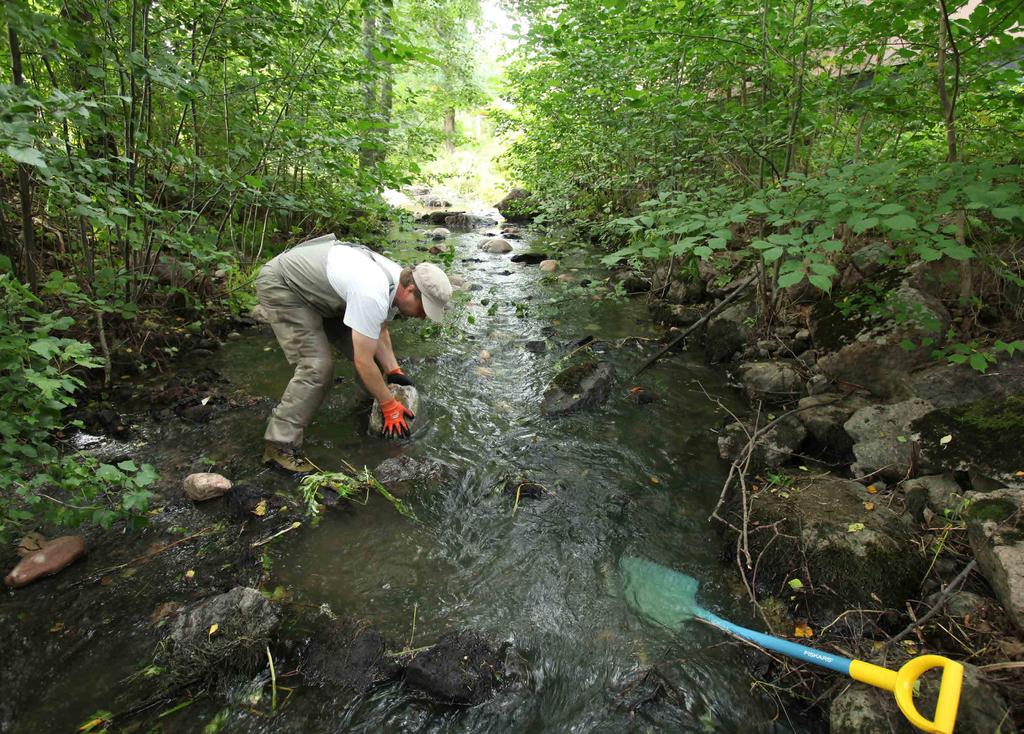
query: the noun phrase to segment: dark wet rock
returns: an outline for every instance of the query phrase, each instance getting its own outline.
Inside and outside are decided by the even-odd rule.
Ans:
[[[891,693],[862,684],[852,684],[831,702],[829,724],[829,734],[919,734],[919,730],[911,725],[899,710]],[[1007,702],[997,688],[988,682],[978,668],[965,663],[964,678],[955,731],[965,734],[986,734],[1012,730],[1012,715]],[[923,715],[928,716],[934,711],[939,688],[937,676],[926,676],[922,678],[920,697],[915,694],[914,704]]]
[[[677,684],[656,668],[647,668],[634,672],[612,686],[616,708],[629,711],[631,715],[642,716],[646,724],[655,724],[655,731],[699,731],[703,728],[695,711],[698,707],[696,698],[689,686]]]
[[[414,433],[424,420],[421,414],[421,403],[417,389],[413,386],[387,385],[393,396],[414,414],[415,418],[406,418],[410,433]],[[374,400],[369,421],[369,431],[370,435],[379,437],[383,429],[384,421],[382,412],[378,401]]]
[[[960,590],[952,593],[945,599],[943,611],[946,615],[958,618],[962,618],[970,616],[976,617],[984,613],[990,605],[990,600],[972,592]],[[938,604],[942,596],[942,592],[936,592],[928,597],[924,602],[930,609]]]
[[[301,656],[300,672],[307,683],[349,695],[364,693],[374,686],[393,679],[399,674],[401,667],[394,658],[388,657],[386,641],[380,633],[355,620],[339,620],[322,614],[313,622],[306,645]]]
[[[912,464],[915,460],[915,437],[912,425],[914,421],[932,411],[933,405],[917,398],[890,405],[872,405],[857,410],[843,426],[854,441],[853,450],[856,460],[851,469],[855,476],[877,475],[889,479],[901,479],[910,473]]]
[[[439,461],[431,459],[423,459],[419,460],[408,456],[400,456],[386,459],[374,469],[373,476],[392,493],[401,496],[407,495],[417,486],[435,486],[443,482],[448,476],[448,467]]]
[[[620,284],[623,290],[628,294],[637,294],[650,292],[651,286],[650,282],[637,272],[631,269],[617,271],[611,275],[609,281],[613,287]]]
[[[232,488],[232,482],[225,477],[217,473],[202,472],[191,474],[186,477],[183,483],[183,490],[186,497],[195,502],[204,501],[224,495]]]
[[[798,404],[799,411],[796,416],[808,431],[816,448],[831,457],[841,460],[852,457],[853,439],[845,429],[845,424],[856,411],[868,405],[866,400],[858,396],[835,393],[823,393],[802,398]]]
[[[288,507],[288,503],[283,499],[256,486],[245,484],[234,484],[225,497],[226,503],[230,517],[236,522],[243,522],[247,520],[263,520],[267,518],[276,516],[280,511]]]
[[[666,303],[662,301],[655,301],[650,304],[650,309],[655,320],[666,325],[681,328],[690,326],[698,321],[704,315],[700,307]]]
[[[1000,401],[1024,394],[1024,356],[1017,354],[1011,359],[1002,359],[985,373],[980,373],[966,364],[958,365],[948,364],[929,367],[910,376],[910,389],[913,394],[941,408],[954,407],[982,401]]]
[[[278,611],[257,589],[239,586],[219,595],[204,600],[183,611],[168,626],[168,633],[158,653],[159,660],[172,670],[172,677],[178,680],[200,678],[229,671],[252,671],[265,660],[265,648],[279,622]]]
[[[706,287],[704,282],[701,278],[691,275],[690,271],[673,266],[667,263],[657,265],[652,274],[650,290],[668,303],[679,304],[687,304],[698,303],[704,299]]]
[[[444,218],[443,224],[452,229],[456,229],[468,231],[473,229],[491,226],[495,225],[497,222],[496,218],[490,215],[469,214],[461,213]]]
[[[941,302],[901,281],[901,273],[889,273],[877,283],[871,282],[872,290],[854,290],[847,298],[866,299],[869,304],[879,300],[876,289],[885,294],[884,305],[872,310],[869,315],[845,312],[835,304],[843,302],[840,297],[819,303],[812,311],[811,330],[815,346],[836,351],[819,359],[819,366],[829,378],[865,389],[877,396],[888,399],[909,397],[910,393],[907,376],[912,370],[930,362],[930,350],[925,348],[904,349],[904,342],[919,344],[926,338],[940,342],[950,323],[950,315]]]
[[[907,510],[916,521],[924,521],[926,509],[934,515],[941,517],[947,509],[952,512],[958,509],[964,493],[952,474],[946,474],[924,476],[908,480],[901,485]]]
[[[970,470],[1003,484],[1012,483],[1016,478],[1015,473],[1024,469],[1021,451],[1024,446],[1024,395],[996,401],[986,401],[936,410],[915,420],[912,427],[920,436],[920,450],[919,459],[922,470],[932,472]]]
[[[818,396],[828,393],[833,387],[831,381],[825,375],[819,374],[815,374],[807,381],[806,390],[809,396]],[[804,362],[805,366],[809,366],[801,357],[798,361]]]
[[[125,441],[79,432],[72,436],[71,443],[81,454],[92,457],[101,463],[114,464],[129,459],[137,452],[139,447],[132,443]]]
[[[191,360],[199,361],[212,359],[215,353],[211,350],[206,348],[197,348],[190,351],[188,355]]]
[[[968,537],[979,567],[1001,604],[1018,627],[1024,630],[1024,486],[987,492],[968,492],[966,498],[972,502],[966,510],[968,522]]]
[[[560,415],[599,406],[607,400],[615,375],[614,367],[609,363],[592,359],[587,359],[570,366],[557,375],[545,391],[541,408],[542,413],[549,416]]]
[[[786,463],[806,438],[807,431],[793,415],[785,417],[759,437],[752,453],[749,467],[752,472],[768,468],[774,468]],[[741,458],[749,441],[749,435],[753,433],[753,424],[734,422],[723,429],[718,438],[718,449],[720,458],[731,461],[735,461]],[[767,423],[765,419],[762,424]]]
[[[524,346],[526,350],[534,354],[544,354],[547,350],[547,343],[543,340],[533,340],[525,342]]]
[[[208,422],[214,412],[216,406],[209,402],[204,403],[200,401],[193,404],[182,407],[175,412],[185,419],[197,423],[204,423]]]
[[[524,475],[506,478],[502,485],[502,492],[507,496],[517,500],[525,498],[532,499],[538,499],[544,497],[549,491],[544,485],[537,482]]]
[[[877,501],[870,512],[863,503],[875,501],[862,485],[854,481],[827,476],[802,481],[788,490],[763,491],[756,494],[750,507],[755,528],[776,524],[779,535],[768,529],[751,532],[751,553],[756,559],[760,553],[758,581],[770,589],[778,589],[791,577],[800,575],[802,563],[806,563],[811,578],[819,591],[829,591],[840,606],[872,602],[872,593],[886,604],[899,607],[916,592],[926,566],[909,529],[894,511]]]
[[[523,238],[521,233],[517,231],[503,230],[498,234],[493,236],[499,236],[511,240],[520,240]]]
[[[538,211],[537,205],[529,191],[521,188],[514,188],[494,206],[508,222],[529,222],[537,215]]]
[[[446,634],[434,645],[412,658],[407,665],[404,679],[407,685],[419,689],[441,703],[466,706],[478,704],[488,699],[506,678],[506,658],[508,651],[507,643],[496,647],[480,633],[456,631]]]
[[[795,401],[804,395],[804,380],[800,373],[789,363],[781,361],[743,363],[739,368],[740,379],[750,400],[755,402],[760,401],[774,405],[779,405]]]
[[[24,556],[5,578],[5,583],[12,588],[21,588],[39,579],[59,572],[86,554],[85,539],[81,536],[62,536],[43,544],[41,548]]]
[[[750,330],[755,314],[754,305],[747,300],[730,306],[708,321],[705,337],[705,354],[708,361],[714,363],[725,361],[748,343],[751,334]]]
[[[477,283],[474,283],[469,285],[468,290],[471,292],[479,291],[483,289],[483,286]]]
[[[447,219],[465,214],[461,211],[449,211],[440,211],[423,213],[415,218],[415,222],[427,223],[437,225],[441,225],[445,224]]]
[[[513,251],[512,245],[506,240],[499,238],[492,238],[483,241],[480,245],[480,249],[491,254],[502,254]]]
[[[520,253],[511,257],[511,262],[522,263],[528,265],[536,265],[549,258],[548,257],[547,253]]]

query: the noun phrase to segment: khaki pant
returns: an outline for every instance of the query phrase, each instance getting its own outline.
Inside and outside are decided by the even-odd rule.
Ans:
[[[262,269],[256,281],[257,296],[266,313],[278,341],[289,363],[294,366],[295,371],[278,404],[273,410],[265,434],[266,440],[285,447],[298,448],[302,445],[305,429],[322,403],[334,380],[334,362],[331,346],[333,342],[350,360],[352,356],[351,330],[343,325],[341,316],[326,318],[303,298],[280,275],[278,262],[276,257]]]

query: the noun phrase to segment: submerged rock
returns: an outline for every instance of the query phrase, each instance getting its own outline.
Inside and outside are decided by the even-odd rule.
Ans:
[[[418,460],[408,456],[400,456],[387,459],[377,466],[373,472],[374,477],[392,493],[400,496],[404,496],[410,493],[415,485],[436,485],[444,481],[447,475],[447,467],[442,463],[433,459]]]
[[[425,692],[442,703],[467,706],[477,704],[489,698],[493,693],[508,677],[506,662],[508,644],[496,647],[480,633],[455,631],[446,634],[434,645],[414,657],[408,664],[405,674],[405,683]]]
[[[21,588],[43,577],[55,574],[86,554],[86,546],[83,536],[63,536],[45,543],[39,548],[25,555],[5,578],[5,583],[11,588]]]
[[[439,227],[427,232],[427,236],[432,239],[438,241],[446,239],[450,236],[451,232],[447,228]]]
[[[916,592],[925,567],[910,530],[890,508],[875,502],[870,510],[864,505],[873,498],[859,483],[826,475],[803,482],[786,491],[758,492],[750,505],[753,527],[775,526],[779,534],[766,529],[750,533],[751,553],[759,559],[758,581],[768,588],[781,588],[793,574],[799,575],[801,564],[805,562],[816,588],[831,590],[841,605],[871,603],[874,594],[886,604],[900,607],[908,597]]]
[[[387,385],[393,396],[414,414],[415,418],[407,418],[410,434],[414,433],[422,421],[420,400],[417,389],[413,386],[393,385]],[[384,424],[384,420],[379,401],[375,400],[372,406],[369,425],[369,435],[380,437]]]
[[[511,262],[522,263],[526,265],[536,265],[548,260],[548,253],[522,253],[512,256]],[[507,239],[509,235],[502,234]]]
[[[607,400],[615,375],[614,367],[607,362],[588,359],[567,368],[557,375],[545,391],[541,408],[542,413],[549,416],[560,415],[599,406]]]
[[[201,472],[192,474],[186,477],[183,483],[183,490],[186,497],[191,500],[196,502],[209,500],[226,494],[232,487],[232,482],[225,477],[216,473]]]
[[[265,648],[280,619],[274,605],[254,588],[236,587],[227,592],[204,600],[185,610],[168,625],[168,634],[157,657],[172,670],[172,678],[201,677],[229,670],[250,671],[265,660]]]
[[[1024,488],[994,490],[990,492],[968,492],[966,498],[972,502],[967,510],[969,540],[980,569],[1000,602],[1016,625],[1024,630]]]
[[[306,682],[350,695],[364,693],[374,686],[392,679],[400,672],[400,666],[395,659],[388,657],[386,641],[380,633],[355,620],[339,620],[323,615],[314,620],[309,637],[302,654],[299,669]]]

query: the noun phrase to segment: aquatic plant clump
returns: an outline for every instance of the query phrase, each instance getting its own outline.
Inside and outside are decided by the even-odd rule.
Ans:
[[[390,492],[364,467],[362,471],[352,475],[341,472],[318,472],[307,476],[299,483],[308,516],[317,516],[323,504],[325,491],[334,492],[338,498],[365,504],[372,490],[384,497],[401,515],[413,521],[417,521],[415,515],[409,506]]]

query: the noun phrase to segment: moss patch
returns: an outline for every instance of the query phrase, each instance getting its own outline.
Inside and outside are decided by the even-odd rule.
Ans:
[[[553,380],[553,384],[567,393],[572,394],[579,391],[583,380],[595,371],[598,365],[598,361],[592,358],[583,360],[567,368],[559,373]]]
[[[912,430],[921,434],[922,464],[935,469],[965,469],[972,466],[994,478],[1005,478],[1024,468],[1021,464],[1021,448],[1024,444],[1024,396],[1014,396],[1002,401],[983,401],[960,407],[936,410],[912,423]],[[942,445],[941,438],[952,435],[952,441]]]

